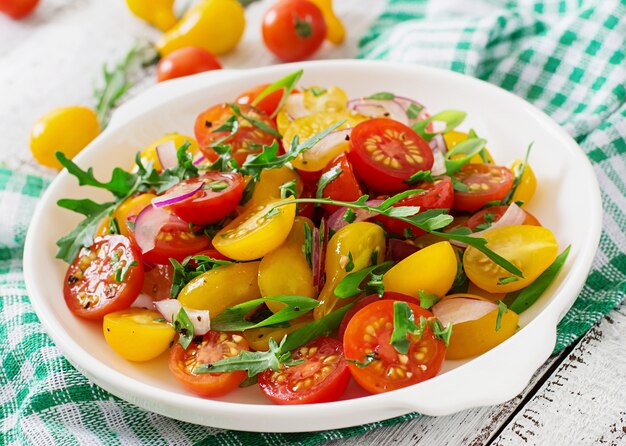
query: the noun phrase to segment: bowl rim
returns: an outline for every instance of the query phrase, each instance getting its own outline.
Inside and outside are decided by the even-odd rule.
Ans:
[[[469,82],[477,87],[491,89],[499,95],[504,95],[561,139],[565,148],[590,180],[589,187],[595,200],[591,203],[589,237],[580,242],[578,255],[572,263],[570,270],[543,310],[510,339],[459,367],[419,384],[387,393],[328,403],[294,406],[262,405],[211,400],[189,395],[185,395],[143,383],[116,370],[92,356],[77,342],[64,331],[61,321],[51,316],[37,278],[34,263],[37,256],[37,232],[55,189],[70,175],[64,170],[54,180],[42,196],[33,215],[26,239],[24,253],[24,276],[31,302],[43,326],[63,353],[77,369],[108,391],[136,404],[146,406],[145,401],[151,401],[150,409],[172,417],[182,419],[170,410],[159,410],[165,407],[176,407],[178,411],[219,411],[222,417],[258,417],[261,410],[263,418],[277,417],[283,420],[295,420],[302,417],[318,416],[325,419],[336,418],[339,422],[329,425],[328,429],[355,425],[355,422],[341,423],[341,414],[356,409],[366,400],[369,406],[394,408],[396,414],[371,419],[370,422],[410,412],[420,407],[406,402],[414,392],[414,388],[432,386],[436,383],[456,379],[469,368],[480,368],[481,364],[490,362],[508,348],[509,341],[527,336],[534,330],[548,332],[547,337],[555,339],[556,324],[573,304],[587,276],[597,249],[601,232],[602,208],[598,183],[588,158],[569,135],[543,112],[520,98],[492,84],[461,74],[437,68],[408,64],[378,61],[348,60],[334,60],[288,64],[244,70],[223,70],[233,76],[221,76],[212,81],[216,85],[225,84],[236,78],[254,79],[255,75],[273,73],[278,75],[301,68],[357,69],[382,68],[419,71],[428,76],[436,76],[452,82]],[[142,118],[140,114],[131,118],[114,120],[116,124],[108,128],[75,159],[79,164],[100,142]],[[554,345],[552,340],[549,346],[525,371],[524,378],[515,383],[515,395],[527,384],[535,370],[548,358]],[[176,91],[177,86],[192,82],[208,84],[208,73],[174,81],[166,87]],[[286,421],[284,430],[273,428],[265,432],[299,432],[308,430]],[[179,100],[194,93],[191,87],[186,93],[175,95],[166,102]],[[147,92],[131,100],[133,106],[138,108]],[[234,425],[236,429],[258,431],[257,427],[249,430],[244,423]],[[460,407],[454,411],[477,405],[475,403]],[[232,428],[220,421],[220,427]],[[123,110],[115,113],[122,116]]]

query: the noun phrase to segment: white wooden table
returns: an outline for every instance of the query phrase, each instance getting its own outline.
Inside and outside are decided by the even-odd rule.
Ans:
[[[626,445],[626,307],[622,306],[607,317],[577,343],[546,362],[522,394],[503,405],[469,410],[447,417],[422,417],[402,424],[380,429],[358,437],[328,443],[337,446],[370,445],[520,445]],[[103,63],[117,61],[138,37],[154,39],[158,34],[129,14],[122,0],[42,0],[42,4],[34,16],[25,22],[15,23],[0,17],[0,154],[0,164],[26,171],[44,172],[32,160],[28,146],[28,131],[37,117],[53,107],[76,104],[93,105],[91,92]],[[325,46],[317,58],[354,57],[359,38],[382,9],[385,0],[335,0],[338,11],[348,25],[349,38],[342,47]],[[272,0],[263,0],[247,8],[248,25],[243,41],[235,52],[221,59],[226,68],[254,67],[278,62],[264,48],[260,39],[260,16]],[[154,81],[145,78],[138,90]]]

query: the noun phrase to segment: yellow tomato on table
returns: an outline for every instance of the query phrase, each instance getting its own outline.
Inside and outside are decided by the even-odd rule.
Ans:
[[[151,310],[136,308],[130,308],[125,310],[118,311],[105,315],[103,321],[103,332],[106,341],[113,350],[121,356],[131,361],[146,361],[156,358],[168,349],[175,336],[175,332],[171,325],[164,321],[160,313]]]
[[[247,210],[241,215],[236,218],[217,233],[213,239],[213,245],[219,252],[229,258],[242,261],[258,259],[282,244],[288,236],[294,221],[296,210],[296,203],[277,206],[285,200],[277,200]],[[293,200],[290,198],[285,201]]]

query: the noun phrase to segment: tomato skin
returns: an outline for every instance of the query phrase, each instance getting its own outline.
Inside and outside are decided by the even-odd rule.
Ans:
[[[327,27],[321,10],[314,4],[306,0],[280,0],[267,10],[263,18],[262,27],[263,39],[267,48],[280,59],[286,62],[291,62],[306,59],[315,53],[320,47],[325,39]]]
[[[342,344],[338,341],[327,337],[319,337],[308,344],[295,350],[292,356],[294,360],[305,359],[304,363],[289,367],[281,367],[281,371],[275,372],[269,369],[259,375],[259,386],[265,395],[277,404],[310,404],[337,401],[349,384],[350,374],[344,357]]]
[[[171,188],[170,191],[186,184],[196,184],[200,182],[204,183],[203,188],[194,195],[184,200],[169,206],[171,211],[187,222],[199,225],[205,225],[219,222],[234,211],[242,197],[244,189],[243,177],[239,173],[227,172],[208,172],[200,176],[184,180]],[[217,191],[210,188],[210,184],[215,184],[228,185],[225,189]]]
[[[426,171],[431,169],[434,160],[431,148],[425,140],[409,127],[396,121],[385,118],[378,118],[365,121],[354,127],[350,139],[351,149],[348,156],[357,174],[369,187],[378,192],[387,193],[397,192],[409,188],[405,182],[413,174],[419,171]]]
[[[106,235],[100,237],[96,237],[91,247],[82,249],[74,261],[69,267],[65,277],[63,290],[65,301],[68,307],[75,315],[83,318],[101,320],[107,313],[128,308],[140,293],[143,284],[144,270],[139,252],[127,237],[120,235]],[[129,266],[124,282],[117,282],[115,278],[116,268]],[[112,261],[113,252],[117,252],[118,260],[116,264]],[[136,266],[130,266],[132,262],[136,262]]]
[[[343,342],[345,331],[349,322],[358,311],[370,304],[382,300],[386,300],[401,301],[409,303],[418,304],[419,306],[419,299],[417,298],[400,293],[394,292],[385,292],[381,298],[376,294],[369,295],[364,297],[358,301],[347,311],[342,320],[338,330],[338,339]]]
[[[197,47],[185,47],[173,51],[165,57],[160,60],[157,66],[157,81],[162,82],[168,80],[187,76],[207,71],[222,69],[222,67],[218,59],[213,55],[204,49]]]
[[[417,338],[409,335],[410,345],[407,355],[400,355],[390,343],[391,334],[393,330],[394,300],[381,300],[372,303],[358,311],[349,322],[344,335],[344,349],[346,358],[363,361],[367,353],[376,352],[378,358],[365,367],[360,368],[354,363],[347,364],[353,377],[361,387],[372,393],[381,393],[409,386],[434,377],[440,369],[446,353],[445,343],[435,338],[429,325],[425,326],[422,337]],[[415,321],[419,321],[422,315],[427,319],[432,317],[432,313],[414,304],[408,303],[413,312]]]
[[[508,210],[508,206],[493,206],[482,210],[478,212],[468,219],[467,226],[473,231],[475,231],[477,226],[481,224],[485,223],[485,214],[492,213],[494,218],[493,223],[497,222],[506,212]],[[526,225],[541,226],[540,222],[536,219],[533,215],[526,211],[524,211],[526,214],[526,218],[522,224]]]
[[[458,211],[467,212],[475,212],[490,202],[504,199],[511,188],[514,180],[512,173],[509,168],[488,164],[467,164],[462,167],[460,171],[454,174],[455,178],[469,187],[469,191],[465,192],[455,191],[454,198],[453,208]]]
[[[269,116],[273,116],[277,111],[283,96],[285,89],[279,89],[269,94],[256,104],[255,107],[263,111]],[[252,105],[261,92],[265,90],[270,84],[261,84],[239,95],[236,99],[236,103],[241,104],[247,104]],[[297,89],[292,90],[292,94],[298,93]]]
[[[144,278],[142,290],[141,292],[149,296],[156,301],[171,298],[170,293],[174,272],[171,264],[168,265],[164,264],[158,265],[144,265]]]
[[[192,371],[197,365],[215,362],[228,357],[234,356],[244,350],[250,350],[243,336],[235,333],[210,331],[202,337],[202,343],[197,344],[193,341],[186,350],[177,342],[170,349],[168,366],[171,372],[181,385],[191,392],[204,397],[216,397],[225,395],[239,386],[246,376],[246,371],[238,371],[219,373],[196,374]]]
[[[324,170],[322,174],[323,175],[332,170],[337,168],[342,171],[336,178],[326,185],[323,191],[322,196],[338,201],[354,201],[364,194],[355,175],[351,164],[346,156],[343,152],[333,160]],[[327,204],[321,205],[326,211],[331,213],[338,209],[338,206]]]
[[[424,192],[404,198],[393,206],[420,206],[420,212],[432,209],[445,209],[449,211],[452,206],[454,199],[454,191],[451,179],[446,175],[432,183],[426,182],[422,182],[410,187],[416,189],[422,189]],[[384,216],[377,216],[375,219],[383,224],[386,231],[406,238],[405,233],[409,228],[412,232],[413,236],[419,236],[427,233],[416,226],[397,219]]]
[[[12,19],[17,20],[24,18],[32,13],[37,6],[40,0],[0,0],[0,11],[12,18]]]
[[[208,146],[227,136],[230,132],[224,131],[215,131],[235,114],[229,104],[225,103],[211,107],[199,114],[194,125],[194,133],[203,153],[209,161],[214,161],[218,158],[218,154]],[[264,145],[270,145],[276,140],[274,136],[259,129],[242,118],[238,118],[240,126],[236,134],[226,141],[231,147],[233,157],[241,166],[249,154],[259,153]],[[262,111],[255,107],[241,104],[240,109],[241,114],[262,121],[268,126],[276,130],[274,122]],[[251,144],[258,144],[259,148],[254,148]]]

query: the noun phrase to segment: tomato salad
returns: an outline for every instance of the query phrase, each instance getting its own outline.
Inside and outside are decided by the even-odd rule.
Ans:
[[[351,378],[370,393],[387,392],[435,377],[446,359],[463,359],[482,354],[512,336],[518,328],[518,315],[534,303],[556,277],[570,249],[559,254],[555,235],[526,210],[537,184],[527,155],[509,167],[497,164],[477,132],[456,130],[466,113],[449,110],[430,115],[419,102],[384,91],[351,101],[340,87],[296,87],[301,70],[271,84],[252,88],[230,103],[216,104],[198,113],[193,136],[168,135],[138,153],[131,169],[115,168],[109,181],[103,183],[58,152],[58,159],[82,185],[106,189],[114,195],[108,203],[63,198],[58,205],[86,216],[76,229],[58,241],[58,257],[70,263],[63,287],[66,304],[77,317],[102,321],[105,340],[116,353],[131,361],[148,361],[168,352],[170,373],[187,390],[203,397],[221,396],[241,386],[256,385],[272,401],[279,404],[318,403],[339,400]]]

